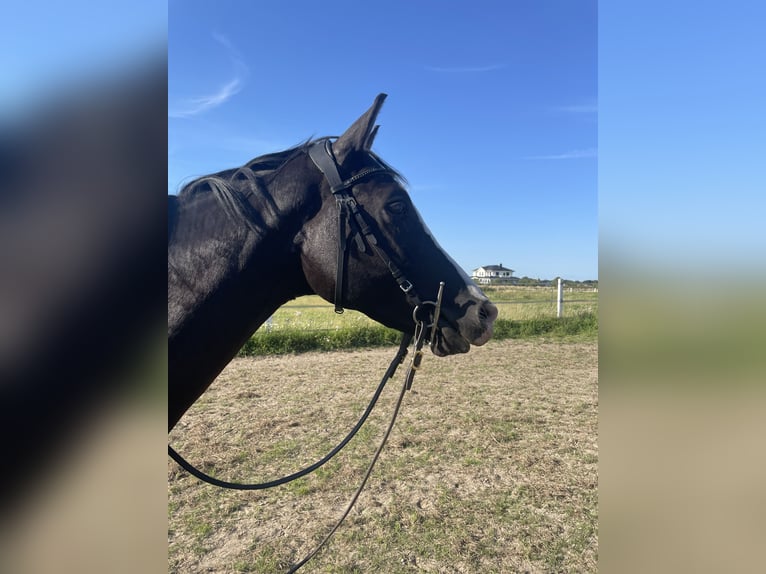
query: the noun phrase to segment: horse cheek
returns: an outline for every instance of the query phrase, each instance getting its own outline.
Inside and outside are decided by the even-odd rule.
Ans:
[[[335,276],[328,271],[334,269],[335,265],[334,252],[332,248],[335,240],[331,235],[326,227],[312,226],[304,230],[300,248],[302,268],[307,282],[313,291],[329,301],[333,299]]]

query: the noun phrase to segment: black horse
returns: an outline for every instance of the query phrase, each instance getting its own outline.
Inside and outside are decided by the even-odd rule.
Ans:
[[[244,166],[197,179],[184,187],[177,197],[169,196],[168,248],[168,294],[169,428],[173,427],[255,331],[279,306],[298,296],[315,293],[336,304],[336,310],[346,307],[358,310],[386,326],[408,333],[414,329],[413,312],[416,303],[435,299],[441,280],[445,283],[442,308],[432,349],[439,356],[467,352],[471,345],[482,345],[490,339],[497,309],[430,235],[404,188],[401,177],[370,150],[377,128],[375,121],[386,95],[381,93],[370,108],[336,141],[327,138],[252,160]]]

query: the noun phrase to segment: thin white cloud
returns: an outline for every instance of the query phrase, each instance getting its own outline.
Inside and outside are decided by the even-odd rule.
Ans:
[[[243,60],[239,52],[233,45],[226,35],[216,31],[211,34],[215,40],[225,48],[232,57],[240,62]]]
[[[169,109],[168,116],[174,118],[185,118],[194,116],[221,105],[227,101],[241,90],[242,86],[242,81],[237,77],[227,83],[216,92],[208,95],[185,99],[178,103],[171,109]]]
[[[213,38],[224,47],[234,67],[237,76],[244,78],[249,74],[249,69],[245,62],[245,59],[239,51],[227,37],[219,32],[213,32]]]
[[[475,66],[464,66],[448,67],[428,66],[424,66],[424,69],[431,72],[444,73],[481,73],[499,70],[506,66],[503,64],[489,64],[491,65]]]
[[[212,93],[200,96],[185,98],[169,105],[168,118],[188,118],[198,115],[223,104],[241,91],[245,79],[249,72],[248,68],[240,54],[227,37],[218,32],[213,32],[213,38],[224,47],[233,65],[235,74],[233,78]]]
[[[532,160],[562,160],[585,159],[597,158],[597,148],[589,148],[585,149],[581,149],[568,151],[560,154],[533,156],[527,156],[523,159]]]

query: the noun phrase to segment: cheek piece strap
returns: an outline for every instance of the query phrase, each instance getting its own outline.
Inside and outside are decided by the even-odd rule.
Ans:
[[[352,187],[361,180],[373,174],[382,172],[391,174],[390,170],[380,165],[366,168],[346,180],[341,179],[333,153],[331,141],[327,139],[316,143],[310,147],[308,153],[313,162],[327,180],[338,205],[338,246],[334,302],[336,313],[343,313],[343,289],[349,242],[349,230],[360,252],[364,254],[367,250],[366,243],[385,264],[402,291],[415,306],[421,304],[413,285],[380,245],[379,241],[366,221],[353,195]]]

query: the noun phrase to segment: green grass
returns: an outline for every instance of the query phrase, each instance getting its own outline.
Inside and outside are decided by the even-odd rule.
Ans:
[[[598,319],[595,313],[585,313],[580,315],[559,318],[553,317],[538,317],[529,319],[513,320],[498,319],[495,323],[494,330],[494,338],[499,340],[506,339],[524,339],[548,335],[556,337],[563,337],[580,336],[585,339],[597,335],[598,327]]]
[[[268,547],[254,550],[253,554],[251,559],[241,559],[234,562],[233,566],[234,572],[249,573],[278,572],[286,569],[272,548]]]
[[[280,308],[268,323],[261,327],[245,344],[239,352],[239,356],[255,356],[387,346],[398,344],[400,333],[377,323],[357,311],[349,310],[342,314],[335,314],[332,306],[317,296],[307,296],[292,301]],[[565,293],[564,317],[556,318],[556,292],[548,287],[493,287],[488,295],[499,307],[499,316],[495,324],[494,339],[524,339],[544,337],[577,341],[595,341],[598,333],[598,293],[589,291]]]
[[[248,340],[239,352],[239,356],[271,355],[275,354],[296,353],[317,350],[328,351],[351,348],[396,345],[401,335],[397,331],[372,323],[368,325],[361,325],[338,328],[331,330],[305,330],[295,327],[269,331],[265,330],[259,330]]]

